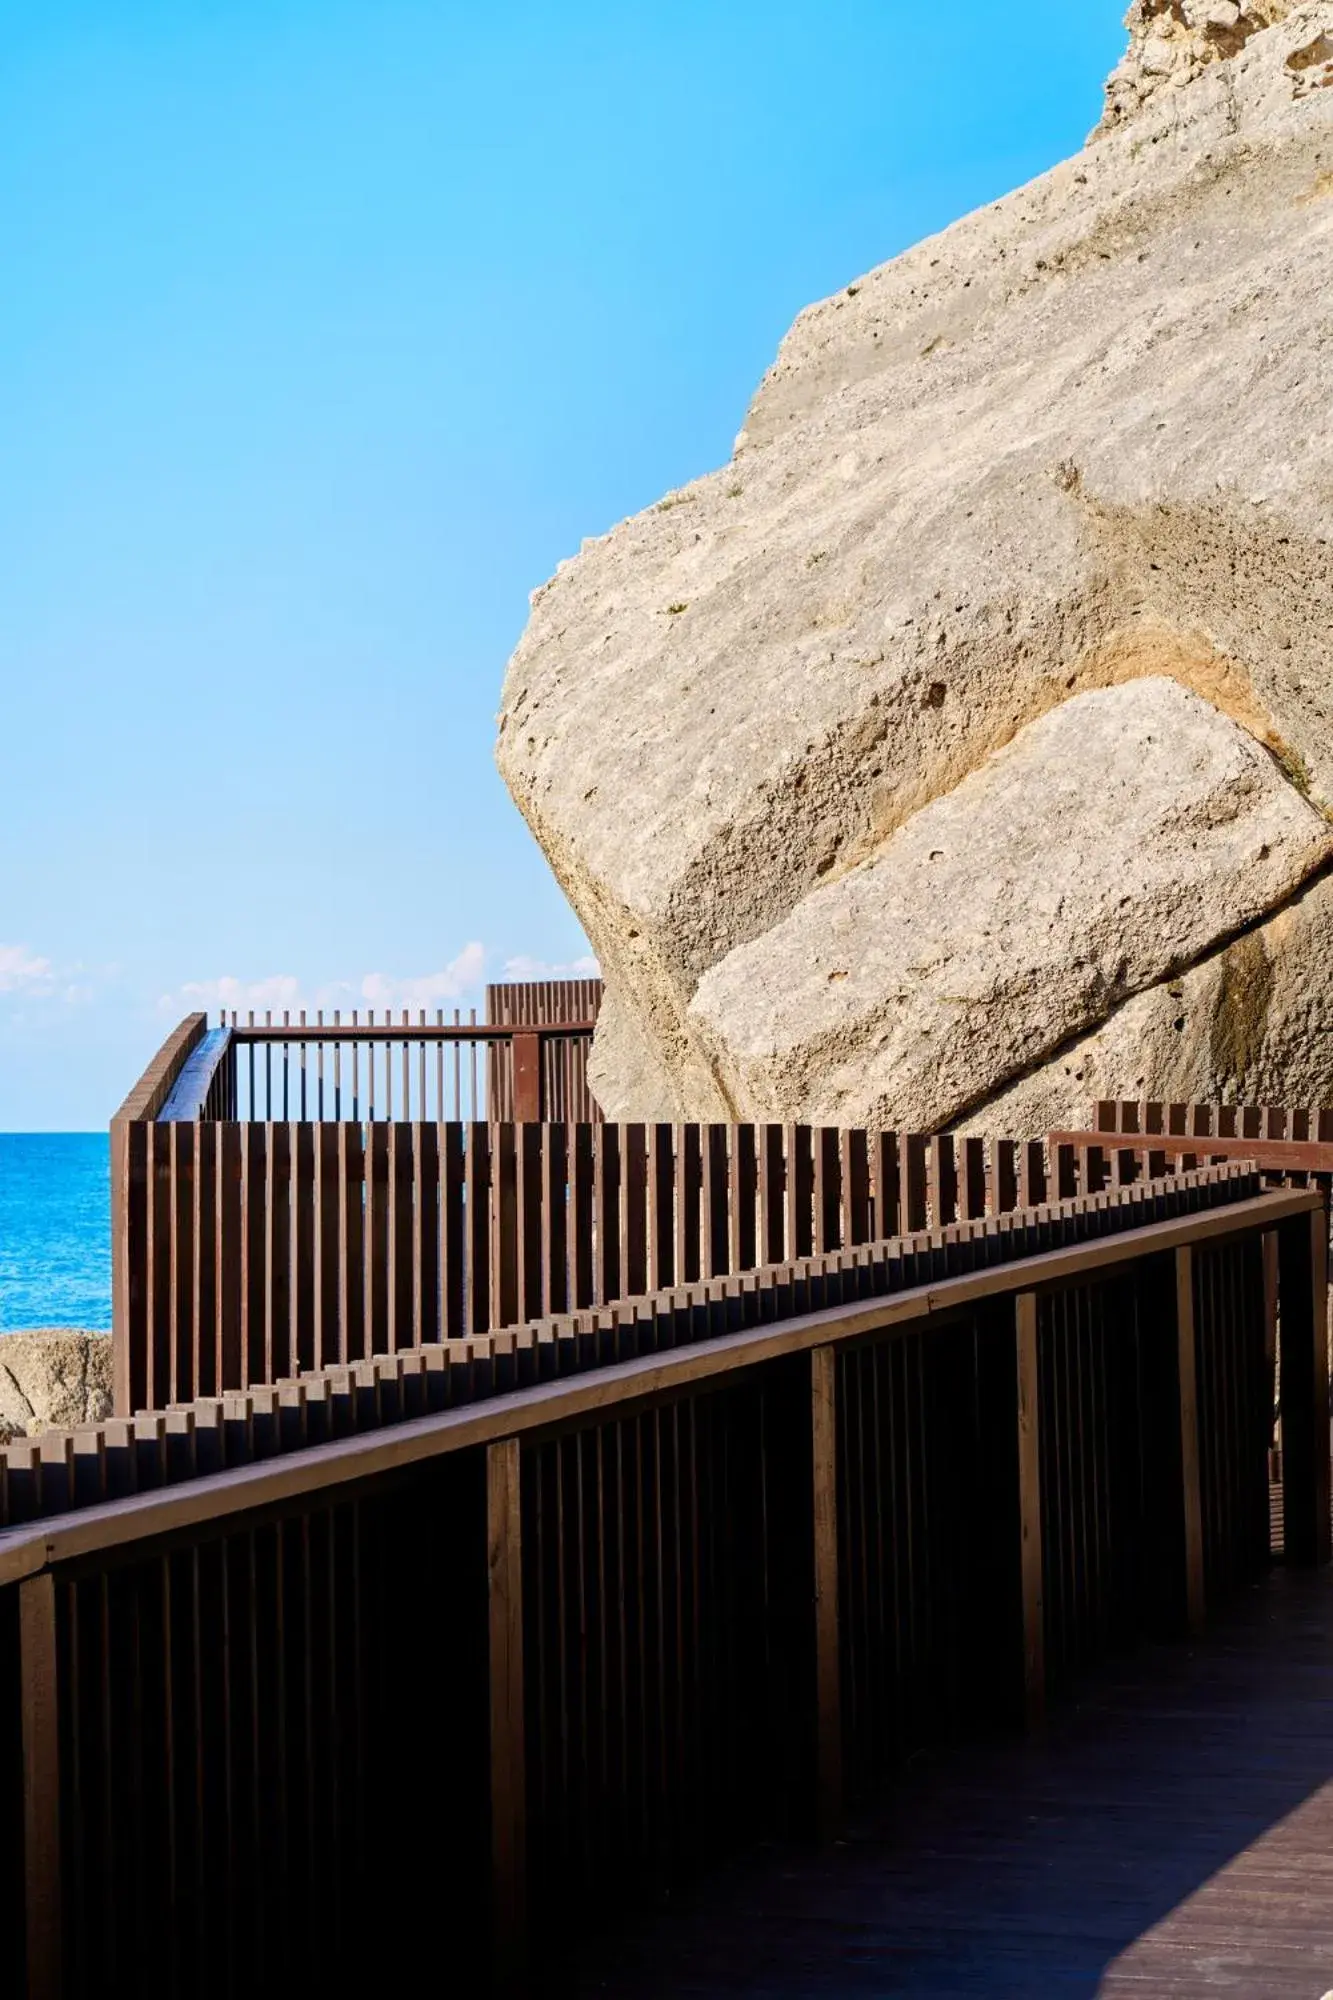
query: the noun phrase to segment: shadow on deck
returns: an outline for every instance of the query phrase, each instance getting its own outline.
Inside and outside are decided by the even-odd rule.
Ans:
[[[788,2000],[818,1995],[1187,1996],[1227,1992],[1260,2000],[1320,2000],[1333,1986],[1333,1573],[1278,1571],[1243,1594],[1197,1646],[1147,1646],[1089,1680],[1034,1739],[922,1762],[826,1854],[768,1849],[713,1881],[701,1896],[586,1954],[576,1993],[643,2000],[653,1996],[741,1995]]]

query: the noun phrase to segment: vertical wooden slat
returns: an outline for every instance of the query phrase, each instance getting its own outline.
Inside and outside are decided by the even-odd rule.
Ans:
[[[466,1128],[465,1189],[464,1315],[465,1329],[468,1333],[486,1332],[491,1324],[490,1266],[490,1129],[484,1122],[471,1121]]]
[[[836,1128],[820,1127],[812,1132],[814,1182],[812,1191],[813,1233],[812,1249],[817,1254],[838,1249],[842,1244],[842,1200],[840,1135]]]
[[[522,1980],[526,1961],[526,1771],[524,1691],[521,1478],[521,1454],[518,1439],[507,1439],[486,1448],[487,1556],[490,1701],[490,1760],[492,1915],[497,1984],[501,1992],[516,1992]]]
[[[316,1192],[315,1141],[318,1128],[306,1119],[290,1125],[290,1169],[289,1188],[290,1242],[289,1337],[286,1373],[311,1369],[315,1357],[316,1253]],[[300,1079],[302,1095],[307,1091],[304,1062]]]
[[[674,1127],[676,1162],[675,1210],[676,1214],[675,1280],[677,1285],[694,1282],[701,1274],[700,1253],[700,1204],[702,1177],[701,1127],[691,1124],[679,1124]]]
[[[1174,1254],[1174,1269],[1179,1411],[1184,1606],[1187,1629],[1193,1634],[1201,1629],[1205,1610],[1204,1583],[1204,1558],[1199,1447],[1196,1334],[1194,1300],[1194,1253],[1191,1245],[1183,1245]]]
[[[541,1083],[542,1079],[541,1036],[536,1032],[517,1032],[512,1036],[511,1047],[514,1109],[512,1118],[517,1122],[538,1122],[543,1116]]]
[[[618,1298],[621,1293],[620,1203],[622,1126],[608,1123],[594,1128],[594,1271],[595,1303],[602,1304]]]
[[[640,1296],[649,1289],[648,1226],[648,1128],[640,1122],[624,1126],[620,1213],[620,1230],[624,1249],[621,1285],[624,1296]]]
[[[675,1221],[675,1158],[672,1127],[664,1122],[648,1126],[647,1197],[649,1283],[652,1290],[667,1289],[674,1281]]]
[[[338,1127],[324,1122],[313,1128],[313,1157],[314,1295],[312,1305],[312,1344],[313,1366],[318,1369],[332,1365],[339,1357],[338,1319],[339,1293]]]
[[[730,1137],[732,1161],[729,1227],[728,1271],[735,1273],[753,1269],[760,1260],[757,1206],[759,1183],[759,1163],[756,1126],[748,1123],[731,1126]]]
[[[388,1128],[388,1188],[387,1231],[389,1247],[387,1350],[399,1351],[421,1345],[421,1337],[414,1313],[414,1282],[417,1264],[413,1218],[416,1183],[415,1156],[416,1125],[409,1121],[396,1121]]]
[[[195,1295],[195,1159],[197,1128],[193,1122],[173,1121],[163,1128],[169,1138],[168,1156],[170,1197],[170,1307],[171,1341],[169,1387],[165,1400],[185,1401],[200,1393],[195,1368],[197,1329],[194,1317]]]
[[[929,1139],[922,1134],[908,1134],[903,1137],[903,1192],[902,1229],[905,1234],[918,1233],[926,1228],[928,1211],[928,1170],[927,1166]]]
[[[900,1142],[898,1133],[881,1131],[874,1135],[874,1164],[875,1234],[881,1242],[903,1234]]]
[[[142,1345],[135,1307],[138,1303],[136,1211],[142,1202],[142,1178],[134,1172],[133,1157],[140,1150],[142,1125],[125,1117],[116,1117],[110,1127],[110,1184],[113,1332],[113,1395],[116,1414],[127,1417],[134,1407],[133,1358]]]
[[[241,1380],[237,1387],[264,1380],[265,1356],[265,1220],[268,1208],[266,1180],[267,1124],[249,1120],[241,1126],[241,1187],[240,1210],[242,1232],[241,1255]]]
[[[58,2000],[62,1992],[62,1873],[59,1676],[55,1580],[48,1571],[19,1583],[20,1704],[23,1782],[24,1888],[28,2000]]]
[[[513,1326],[519,1313],[518,1274],[519,1253],[516,1124],[506,1121],[488,1128],[491,1153],[490,1232],[492,1326]]]
[[[720,1123],[711,1123],[704,1129],[702,1143],[703,1188],[702,1192],[704,1239],[701,1274],[704,1278],[725,1274],[729,1268],[731,1188],[730,1184],[729,1127]]]
[[[244,1371],[244,1350],[242,1342],[243,1302],[243,1242],[241,1128],[233,1119],[216,1128],[218,1147],[216,1202],[216,1281],[218,1300],[217,1351],[215,1394],[239,1388]]]
[[[1017,1376],[1018,1473],[1018,1510],[1020,1549],[1022,1674],[1025,1716],[1030,1726],[1040,1720],[1045,1702],[1044,1574],[1043,1565],[1037,1299],[1032,1292],[1022,1292],[1015,1299],[1015,1325]]]
[[[593,1152],[594,1126],[581,1121],[573,1129],[573,1151],[570,1205],[572,1232],[571,1254],[573,1295],[569,1303],[572,1308],[580,1309],[593,1304],[595,1295],[594,1246],[594,1163]]]
[[[217,1180],[220,1158],[221,1125],[209,1119],[196,1127],[196,1169],[193,1211],[191,1221],[194,1250],[194,1271],[192,1309],[192,1356],[193,1394],[197,1397],[217,1393],[218,1330],[220,1323],[220,1284],[218,1228],[219,1210]]]
[[[389,1126],[382,1116],[366,1125],[363,1172],[365,1197],[364,1258],[364,1354],[368,1356],[386,1351],[389,1283],[389,1238],[387,1219],[390,1181]],[[386,1072],[388,1068],[388,1044],[384,1045]]]
[[[936,1135],[930,1142],[930,1176],[931,1210],[930,1226],[936,1229],[952,1225],[959,1217],[959,1179],[957,1165],[957,1143],[951,1135]]]
[[[467,1310],[465,1228],[466,1175],[464,1149],[464,1128],[459,1120],[443,1121],[438,1128],[439,1176],[438,1225],[441,1339],[460,1339],[468,1329]]]
[[[871,1199],[870,1136],[865,1130],[844,1130],[839,1134],[840,1156],[840,1171],[844,1216],[843,1242],[851,1247],[869,1242],[871,1234]]]
[[[518,1125],[515,1136],[517,1292],[516,1324],[542,1317],[545,1286],[544,1260],[549,1244],[543,1211],[544,1173],[544,1136],[549,1129],[538,1122]]]
[[[786,1157],[786,1195],[787,1239],[785,1253],[787,1259],[810,1256],[814,1248],[814,1166],[812,1129],[806,1125],[788,1124],[783,1128]]]
[[[364,1263],[366,1165],[362,1126],[357,1122],[339,1125],[340,1294],[339,1323],[342,1362],[351,1362],[367,1353],[365,1315]]]
[[[1304,1566],[1324,1565],[1330,1561],[1330,1496],[1328,1334],[1327,1209],[1323,1207],[1278,1225],[1282,1463],[1286,1561]]]
[[[841,1822],[843,1805],[839,1611],[839,1539],[837,1495],[836,1354],[831,1347],[814,1348],[810,1356],[812,1444],[813,1567],[815,1628],[816,1774],[817,1825],[821,1839],[832,1840]]]
[[[568,1124],[547,1123],[542,1129],[541,1225],[542,1229],[542,1301],[539,1311],[544,1315],[566,1311],[570,1305],[569,1276]]]
[[[975,1219],[985,1216],[987,1209],[987,1193],[985,1151],[985,1141],[978,1137],[968,1137],[962,1141],[963,1155],[962,1182],[963,1214],[966,1219]]]
[[[759,1262],[771,1264],[781,1263],[786,1255],[785,1206],[785,1134],[782,1125],[766,1124],[759,1129],[759,1193],[760,1217]]]

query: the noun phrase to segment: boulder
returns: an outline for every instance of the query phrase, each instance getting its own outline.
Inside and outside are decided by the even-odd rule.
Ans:
[[[731,1099],[762,1120],[933,1130],[1102,1019],[1122,1001],[1192,963],[1211,942],[1283,900],[1333,851],[1333,827],[1295,791],[1253,739],[1196,695],[1167,679],[1078,695],[1025,729],[957,787],[911,817],[873,859],[808,895],[771,931],[734,951],[704,976],[689,1010]]]
[[[46,1431],[98,1421],[110,1415],[113,1407],[112,1344],[108,1335],[69,1329],[36,1329],[0,1335],[0,1426],[7,1436],[37,1436]]]
[[[1243,926],[1264,926],[1278,992],[1288,929],[1270,921],[1329,865],[1323,817],[1333,803],[1333,429],[1326,421],[1333,341],[1333,58],[1333,0],[1285,10],[1240,7],[1231,38],[1195,7],[1151,17],[1204,49],[1186,83],[1148,90],[1078,157],[802,313],[759,388],[729,464],[589,544],[540,591],[504,683],[500,768],[596,947],[609,987],[592,1062],[593,1088],[614,1117],[721,1117],[861,1107],[899,1125],[976,1117],[1087,1039],[1141,1018],[1196,968],[1206,983]],[[1136,788],[1118,743],[1142,744],[1151,724],[1174,743]],[[1099,801],[1104,785],[1125,787],[1137,831],[1122,838]],[[1310,1020],[1333,1022],[1333,967],[1314,966]],[[1197,864],[1175,831],[1220,800]],[[1270,1072],[1272,1013],[1234,1086]],[[910,915],[924,941],[923,894],[940,965],[895,933]],[[1333,1054],[1318,1035],[1316,1094],[1333,1091]],[[1116,905],[1102,861],[1113,849],[1125,888]],[[1068,910],[1048,924],[1043,911],[1068,877]],[[987,925],[1008,954],[986,978]],[[1205,1089],[1204,1035],[1184,1095]],[[1068,911],[1095,911],[1085,950]],[[1134,1057],[1152,1095],[1167,1073]],[[1173,902],[1167,876],[1179,864],[1190,889]],[[966,842],[964,821],[980,813],[988,833]]]

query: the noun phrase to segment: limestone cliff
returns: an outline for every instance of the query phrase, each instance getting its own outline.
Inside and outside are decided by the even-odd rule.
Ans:
[[[1244,1093],[1299,1042],[1301,1096],[1333,1097],[1333,963],[1314,943],[1326,934],[1333,795],[1333,316],[1333,5],[1140,3],[1100,136],[1082,155],[802,313],[757,392],[730,463],[590,544],[540,591],[505,683],[500,768],[586,927],[608,978],[593,1084],[611,1115],[875,1118],[893,1124],[1067,1122],[1094,1092]]]

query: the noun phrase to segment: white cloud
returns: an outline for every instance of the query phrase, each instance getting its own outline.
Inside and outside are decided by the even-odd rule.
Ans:
[[[117,968],[113,967],[89,967],[80,962],[58,964],[27,946],[0,944],[0,997],[7,997],[21,1006],[26,1002],[61,1003],[71,1006],[88,1004],[95,999],[99,988],[114,980]]]
[[[300,983],[294,975],[278,974],[248,981],[229,975],[206,981],[188,982],[173,992],[162,995],[158,1003],[161,1011],[178,1013],[235,1011],[239,1013],[290,1010],[302,1005]]]
[[[414,977],[391,977],[378,972],[365,975],[360,983],[360,997],[371,1007],[416,1010],[437,1008],[477,989],[483,980],[486,967],[486,951],[480,942],[472,941],[442,971]]]
[[[158,1004],[163,1013],[185,1014],[194,1011],[264,1015],[268,1011],[280,1019],[284,1010],[295,1017],[303,1007],[308,1013],[365,1007],[377,1010],[432,1010],[456,1001],[480,987],[486,970],[486,950],[474,940],[440,971],[419,975],[398,976],[377,972],[327,982],[308,992],[294,974],[275,974],[253,979],[224,975],[213,979],[188,982],[161,997]]]
[[[553,963],[522,955],[508,959],[504,964],[504,978],[515,982],[570,979],[587,979],[600,977],[600,967],[595,956],[587,954],[569,962]]]
[[[26,945],[0,945],[0,994],[15,993],[27,996],[49,996],[57,991],[57,975],[51,960],[32,952]]]

